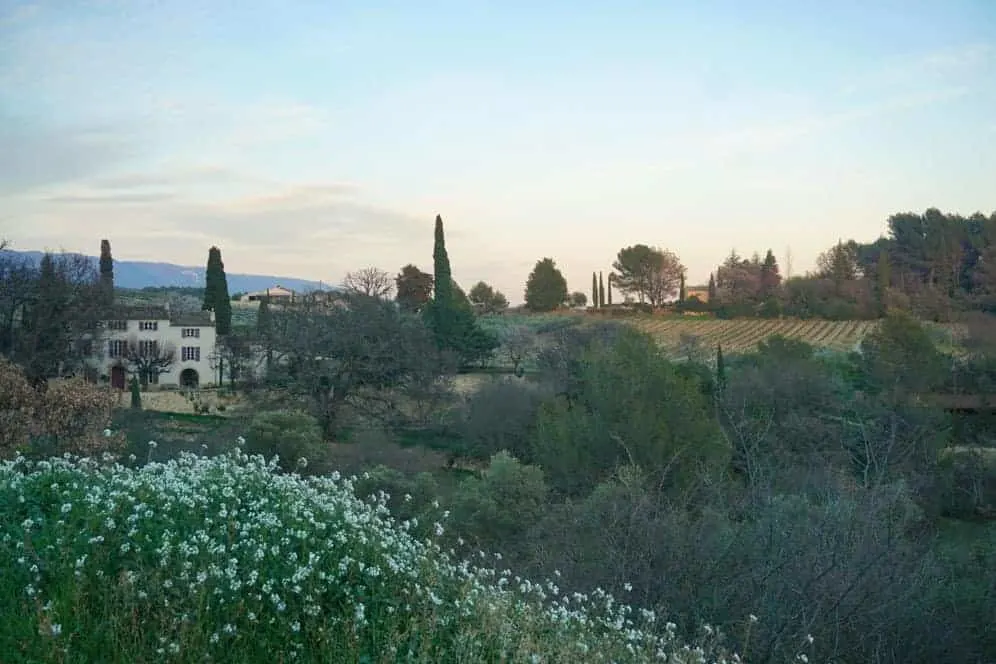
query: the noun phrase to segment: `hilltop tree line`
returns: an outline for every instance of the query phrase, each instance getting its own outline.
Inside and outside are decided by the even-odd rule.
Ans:
[[[552,257],[540,258],[526,279],[524,295],[526,309],[539,312],[565,307],[619,308],[652,311],[666,306],[678,311],[710,311],[721,317],[775,317],[824,318],[840,320],[882,318],[889,310],[904,310],[924,319],[947,320],[963,311],[996,311],[996,211],[989,218],[979,212],[967,217],[930,208],[922,214],[900,213],[888,218],[888,234],[872,242],[840,241],[817,256],[816,269],[807,275],[785,278],[772,249],[746,257],[734,250],[711,272],[707,284],[688,295],[687,270],[676,253],[670,250],[641,243],[619,249],[608,273],[592,272],[590,295],[568,289],[567,279]],[[413,265],[407,265],[396,280],[398,303],[416,308],[426,301],[427,277]],[[503,311],[508,299],[482,281],[471,290],[471,301],[480,312],[492,313]],[[623,297],[613,303],[613,292]]]

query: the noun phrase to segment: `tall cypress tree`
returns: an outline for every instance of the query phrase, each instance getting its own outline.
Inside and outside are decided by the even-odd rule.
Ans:
[[[226,335],[230,332],[232,312],[230,296],[228,292],[227,280],[221,255],[220,249],[213,245],[209,251],[209,255],[206,269],[205,282],[205,295],[202,310],[214,311],[217,335]]]
[[[441,216],[437,215],[435,222],[433,257],[434,265],[434,297],[423,309],[424,319],[436,338],[437,346],[442,350],[450,350],[457,354],[464,365],[478,361],[488,356],[498,344],[497,338],[479,327],[469,301],[464,293],[454,284],[447,250]]]
[[[101,305],[107,307],[113,304],[114,292],[113,261],[110,244],[107,239],[102,239],[101,244],[99,263],[99,284],[98,291]]]
[[[680,276],[679,286],[678,303],[684,303],[686,299],[686,290],[685,275],[683,271]]]
[[[709,278],[707,294],[708,298],[710,304],[714,304],[717,296],[717,289],[714,274],[711,273]]]
[[[612,287],[614,278],[612,273],[610,273],[607,280],[607,304],[611,306],[612,304]]]
[[[717,344],[716,367],[716,377],[717,387],[721,393],[726,388],[726,375],[725,362],[722,350],[721,344]]]
[[[592,277],[592,295],[591,299],[593,308],[599,308],[600,306],[599,294],[596,274],[593,270]]]
[[[603,278],[603,274],[599,271],[598,288],[598,298],[599,306],[604,307],[606,303],[605,296],[605,291]]]

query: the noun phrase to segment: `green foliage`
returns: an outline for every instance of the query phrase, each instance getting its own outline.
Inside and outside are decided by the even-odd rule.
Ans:
[[[598,286],[598,292],[597,301],[599,307],[604,307],[606,304],[606,297],[604,283],[603,278],[603,274],[599,271]],[[611,303],[611,297],[610,300]]]
[[[591,297],[592,307],[597,308],[601,306],[602,302],[599,293],[598,280],[594,271],[592,274]]]
[[[109,241],[105,239],[101,241],[99,264],[99,285],[98,289],[101,305],[108,307],[113,304],[114,294],[113,260]]]
[[[546,507],[548,490],[544,480],[543,472],[540,468],[521,464],[516,458],[504,451],[493,456],[487,469],[480,479],[472,478],[464,481],[453,499],[453,526],[471,540],[473,547],[489,550],[499,547],[508,552],[521,548],[515,545],[535,522],[540,520]]]
[[[209,250],[209,255],[205,275],[205,288],[202,309],[214,312],[217,334],[224,335],[230,333],[232,321],[232,309],[224,266],[219,248],[213,245]]]
[[[298,466],[299,460],[316,461],[323,453],[322,431],[315,417],[307,413],[296,411],[272,411],[258,413],[251,419],[246,437],[246,452],[251,455],[259,454],[268,459],[279,455],[279,466],[285,470],[295,470]]]
[[[865,388],[875,392],[890,392],[898,399],[909,394],[930,392],[944,382],[949,364],[936,348],[933,341],[924,326],[906,313],[897,312],[885,318],[879,326],[861,342],[861,353]]]
[[[435,270],[434,279],[435,296],[423,309],[424,320],[433,333],[438,349],[455,354],[461,367],[485,361],[498,345],[498,340],[478,325],[467,297],[452,280],[449,258],[446,250],[442,219],[437,215],[435,225],[435,244],[433,253]]]
[[[141,389],[138,377],[133,375],[130,381],[130,396],[131,408],[136,409],[141,409],[142,407]]]
[[[482,281],[480,281],[472,287],[469,293],[469,298],[470,302],[478,307],[481,313],[489,314],[500,313],[504,311],[508,308],[508,301],[504,294]]]
[[[711,405],[696,377],[677,371],[648,337],[635,332],[623,334],[612,344],[594,343],[583,350],[579,361],[569,366],[570,390],[557,400],[545,404],[540,408],[533,457],[546,472],[555,488],[572,496],[589,491],[619,465],[629,463],[640,466],[661,490],[679,492],[687,489],[704,476],[711,474],[728,461],[728,452],[712,412]]]
[[[434,276],[421,270],[413,264],[408,264],[402,268],[395,280],[396,284],[396,300],[403,311],[410,313],[418,313],[432,299],[434,284]]]
[[[535,385],[518,379],[498,379],[486,383],[479,388],[467,399],[459,426],[461,437],[465,444],[464,454],[473,458],[486,459],[501,451],[507,451],[517,458],[527,462],[531,460],[531,446],[537,413],[544,398],[543,392]]]
[[[535,312],[545,312],[552,311],[560,307],[567,301],[568,295],[567,281],[552,258],[543,258],[536,263],[526,282],[525,295],[525,302],[528,309]]]

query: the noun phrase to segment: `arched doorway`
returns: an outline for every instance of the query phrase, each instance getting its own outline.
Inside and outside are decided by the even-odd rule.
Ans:
[[[197,370],[190,368],[185,368],[180,375],[180,384],[182,388],[195,389],[199,386],[199,376]]]
[[[110,381],[113,388],[124,390],[125,387],[126,379],[126,372],[125,367],[118,365],[111,367],[111,372]]]

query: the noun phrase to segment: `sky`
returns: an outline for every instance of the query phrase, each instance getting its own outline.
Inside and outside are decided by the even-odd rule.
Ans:
[[[817,254],[841,239],[873,240],[885,232],[889,214],[933,208],[964,214],[996,211],[996,3],[992,0],[841,0],[821,3],[786,0],[457,1],[391,2],[140,0],[0,1],[0,233],[17,249],[70,250],[97,255],[101,238],[110,239],[115,258],[201,265],[217,244],[229,272],[277,274],[338,283],[348,270],[373,266],[395,273],[408,262],[431,272],[434,217],[442,214],[454,277],[466,288],[483,279],[521,303],[525,279],[537,259],[553,257],[573,290],[589,291],[592,270],[608,271],[619,248],[638,243],[669,248],[687,265],[689,284],[703,283],[732,248],[744,255],[773,249],[785,271],[800,274],[813,267]]]

